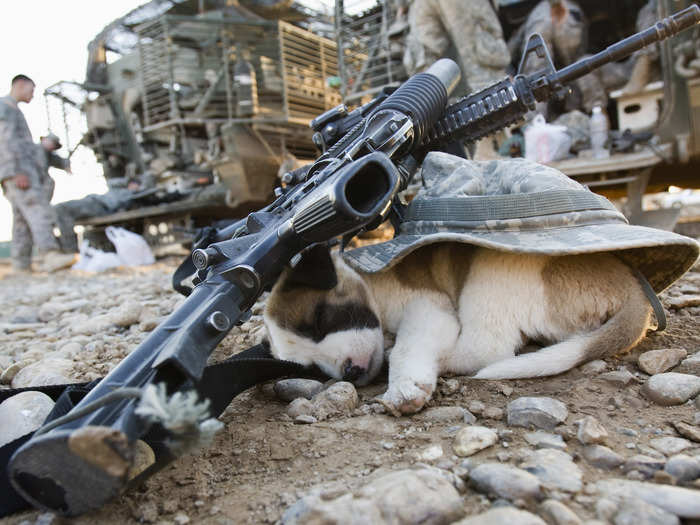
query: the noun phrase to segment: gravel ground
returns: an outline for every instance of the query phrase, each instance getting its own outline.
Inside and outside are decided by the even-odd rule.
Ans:
[[[534,380],[478,381],[463,377],[442,378],[428,409],[411,417],[391,418],[371,399],[385,390],[386,377],[358,390],[346,383],[271,383],[251,389],[237,397],[220,418],[224,425],[211,447],[182,458],[102,510],[70,521],[46,513],[26,512],[1,520],[0,524],[37,523],[119,524],[126,523],[449,523],[548,523],[552,524],[649,523],[699,523],[690,517],[700,518],[700,362],[700,288],[700,268],[696,268],[661,296],[669,315],[669,328],[662,334],[651,334],[628,355],[587,364],[560,376]],[[0,388],[90,380],[105,375],[183,300],[170,287],[170,277],[178,261],[172,257],[147,268],[117,269],[96,276],[68,270],[49,276],[13,277],[0,265]],[[231,332],[211,357],[216,361],[260,341],[264,336],[261,317],[262,303],[256,304],[251,320]],[[307,392],[312,399],[288,401]],[[0,441],[4,430],[15,427],[2,421]]]

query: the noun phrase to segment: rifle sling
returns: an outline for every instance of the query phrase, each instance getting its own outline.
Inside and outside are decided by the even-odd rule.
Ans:
[[[295,363],[274,359],[269,352],[269,345],[259,344],[231,357],[224,361],[206,367],[201,380],[197,385],[189,384],[198,391],[201,397],[209,399],[212,417],[218,417],[226,408],[235,396],[255,385],[276,378],[292,375],[319,376],[320,372],[315,368],[304,367]],[[70,412],[101,379],[97,379],[92,382],[42,386],[4,390],[0,391],[0,402],[19,393],[27,391],[39,391],[51,397],[56,403],[44,422],[47,423]],[[0,463],[3,469],[0,479],[0,518],[32,507],[13,489],[7,474],[7,466],[14,452],[32,438],[33,432],[22,436],[0,448]],[[143,439],[148,442],[150,435],[157,441],[166,437],[156,429]]]

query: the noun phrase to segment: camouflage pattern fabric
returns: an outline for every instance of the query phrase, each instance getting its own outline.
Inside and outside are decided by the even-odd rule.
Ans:
[[[34,186],[39,183],[40,179],[36,164],[35,147],[31,134],[23,114],[19,109],[15,100],[11,96],[0,97],[0,182],[21,173],[26,174],[30,180],[30,185]]]
[[[32,248],[36,247],[39,254],[54,250],[58,250],[58,244],[53,234],[54,215],[46,198],[36,158],[36,148],[24,116],[17,106],[17,102],[10,96],[0,98],[0,180],[6,197],[12,205],[13,219],[13,229],[11,250],[12,264],[17,269],[30,269]],[[12,179],[18,174],[28,175],[30,188],[18,189]]]
[[[439,242],[461,242],[508,252],[553,255],[567,255],[604,252],[613,252],[630,266],[642,272],[657,293],[666,288],[692,266],[700,251],[700,245],[693,239],[661,230],[629,225],[623,215],[605,198],[593,193],[557,170],[522,159],[480,162],[470,161],[441,152],[431,152],[426,158],[421,170],[424,186],[410,203],[395,238],[386,242],[344,252],[346,262],[360,272],[373,273],[388,269],[417,248]]]
[[[24,190],[17,188],[12,180],[6,180],[3,184],[5,195],[12,205],[13,223],[11,254],[13,267],[17,269],[30,269],[32,249],[34,245],[40,254],[59,249],[58,243],[53,235],[54,214],[46,201],[44,192],[42,187],[36,185]]]
[[[404,60],[404,65],[410,75],[424,70],[447,53],[450,43],[454,46],[463,77],[471,91],[478,91],[506,77],[505,69],[510,62],[510,54],[504,40],[501,26],[491,2],[487,0],[472,0],[465,2],[450,0],[416,0],[411,5],[409,13],[409,22],[410,28]]]
[[[70,166],[70,162],[51,151],[47,151],[41,144],[35,144],[36,163],[40,180],[39,184],[44,190],[48,203],[52,199],[55,187],[55,183],[53,179],[48,173],[49,167],[53,167],[64,170]]]

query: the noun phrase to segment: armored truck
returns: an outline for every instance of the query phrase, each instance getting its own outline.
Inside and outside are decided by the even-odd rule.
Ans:
[[[311,31],[312,26],[330,28],[320,13],[290,0],[152,0],[109,24],[90,43],[86,77],[83,83],[59,82],[45,90],[48,104],[59,107],[62,122],[50,123],[71,150],[80,145],[90,148],[102,166],[109,188],[133,188],[133,194],[127,203],[103,216],[86,216],[78,220],[95,239],[105,225],[120,224],[145,235],[150,243],[186,242],[192,230],[221,218],[238,217],[269,200],[278,181],[278,173],[316,156],[309,120],[342,102],[337,86],[338,68],[336,42]]]

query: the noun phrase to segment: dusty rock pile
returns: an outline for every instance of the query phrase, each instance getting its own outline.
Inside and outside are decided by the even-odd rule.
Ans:
[[[411,417],[392,418],[375,399],[385,388],[386,377],[360,390],[345,382],[288,379],[253,388],[235,399],[220,418],[225,425],[211,447],[177,461],[103,510],[77,519],[74,523],[333,523],[586,524],[672,524],[700,517],[700,271],[692,271],[661,297],[669,313],[669,328],[663,334],[651,334],[627,356],[591,362],[558,377],[529,380],[477,381],[464,377],[442,378],[427,409]],[[0,389],[89,380],[105,375],[183,300],[169,288],[174,260],[145,269],[116,270],[95,277],[65,271],[51,277],[3,278],[0,295]],[[39,425],[53,404],[44,394],[26,393],[0,403],[0,444]],[[234,329],[211,357],[216,361],[260,341],[264,336],[261,315],[264,300],[255,306],[250,321]],[[25,512],[0,523],[60,523],[54,515]]]

